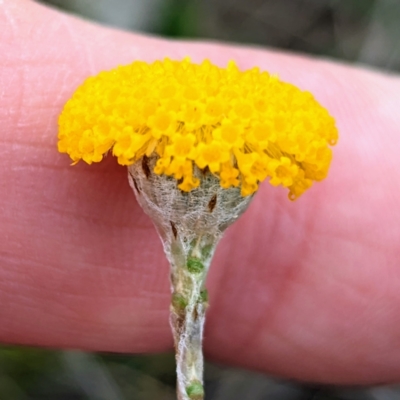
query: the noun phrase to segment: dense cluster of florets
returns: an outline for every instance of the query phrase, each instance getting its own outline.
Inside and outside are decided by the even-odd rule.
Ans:
[[[190,60],[176,61],[166,59],[150,64],[138,61],[89,78],[79,87],[66,105],[59,119],[59,151],[69,154],[74,163],[82,159],[88,163],[101,161],[104,155],[111,150],[121,165],[129,165],[144,157],[158,157],[154,173],[175,177],[181,191],[190,191],[199,185],[199,175],[194,173],[195,167],[219,177],[222,188],[240,186],[242,195],[246,196],[255,192],[260,182],[269,177],[269,181],[273,186],[281,185],[289,189],[289,196],[292,200],[302,194],[313,182],[323,179],[327,174],[331,159],[330,146],[337,142],[337,131],[334,120],[309,92],[304,92],[290,84],[282,82],[275,76],[255,68],[241,72],[233,61],[225,68],[216,67],[207,60],[200,64],[192,64]]]

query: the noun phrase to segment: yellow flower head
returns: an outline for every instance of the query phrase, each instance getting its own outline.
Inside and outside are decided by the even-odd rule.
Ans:
[[[58,150],[69,154],[75,164],[81,159],[90,164],[101,161],[104,155],[111,150],[121,165],[131,165],[144,156],[158,158],[153,172],[174,177],[182,191],[190,191],[200,184],[201,174],[196,174],[196,170],[208,171],[218,177],[223,188],[240,186],[242,195],[246,196],[256,192],[260,182],[269,177],[270,183],[275,186],[280,185],[289,188],[289,198],[293,200],[311,186],[312,182],[321,180],[326,177],[332,156],[329,146],[336,143],[338,135],[334,120],[309,92],[305,92],[288,83],[281,82],[278,78],[256,68],[241,72],[234,62],[229,62],[226,68],[217,67],[206,60],[199,65],[191,63],[189,59],[174,61],[167,59],[150,64],[138,61],[88,78],[77,90],[65,106],[59,120]]]

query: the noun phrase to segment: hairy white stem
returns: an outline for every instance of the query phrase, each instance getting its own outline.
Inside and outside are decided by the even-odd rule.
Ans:
[[[176,349],[178,400],[204,400],[202,340],[205,318],[205,311],[208,303],[205,282],[210,263],[216,246],[224,230],[238,218],[247,208],[251,200],[251,196],[241,197],[239,188],[222,189],[218,179],[208,171],[201,171],[196,168],[194,172],[201,182],[200,186],[188,193],[179,190],[175,179],[164,175],[156,175],[153,171],[156,160],[155,157],[149,158],[144,156],[141,160],[128,167],[130,184],[134,191],[140,205],[153,221],[161,238],[165,252],[171,267],[171,285],[172,295],[170,320]]]
[[[202,343],[206,309],[208,304],[208,296],[204,285],[211,259],[217,239],[207,235],[201,235],[195,242],[193,248],[185,252],[181,245],[178,237],[173,241],[167,254],[170,254],[172,294],[170,321],[173,333],[176,352],[177,377],[178,400],[202,400],[204,396],[203,383],[203,362]]]

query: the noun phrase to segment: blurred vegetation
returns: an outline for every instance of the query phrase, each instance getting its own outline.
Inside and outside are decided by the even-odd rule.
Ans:
[[[199,36],[199,31],[197,17],[198,19],[198,3],[193,1],[171,0],[167,0],[163,6],[162,18],[160,20],[158,26],[153,29],[153,33],[156,33],[162,36],[177,38],[181,37],[188,38],[195,38]]]
[[[385,0],[232,0],[156,0],[150,2],[135,0],[42,0],[42,2],[104,22],[130,29],[146,31],[172,37],[200,37],[266,45],[338,58],[354,62],[359,61],[389,69],[400,69],[400,52],[397,44],[400,37],[400,2]],[[60,351],[4,346],[0,351],[0,400],[88,400],[150,399],[165,400],[174,399],[175,371],[173,353],[156,355],[135,355],[95,354],[72,351]],[[206,387],[208,399],[223,400],[307,400],[391,400],[400,399],[400,391],[395,388],[347,389],[319,387],[280,382],[252,373],[223,368],[208,364],[206,368]],[[116,14],[116,3],[121,4],[123,15]],[[137,20],[130,20],[126,15],[136,16]],[[107,19],[108,13],[113,9],[112,18]],[[138,16],[139,2],[143,15]]]
[[[96,20],[127,29],[144,31],[170,37],[205,38],[275,47],[323,56],[327,56],[351,62],[358,62],[390,70],[400,70],[400,48],[398,44],[400,36],[400,0],[226,0],[38,0],[43,2]]]

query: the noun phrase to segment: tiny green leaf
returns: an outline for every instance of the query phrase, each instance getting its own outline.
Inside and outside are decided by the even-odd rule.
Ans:
[[[187,385],[186,392],[187,394],[191,400],[202,400],[204,397],[204,389],[202,384],[198,381],[193,381],[188,387]]]
[[[188,270],[192,273],[199,273],[203,272],[204,268],[204,266],[202,262],[197,258],[192,257],[187,259],[187,266]]]
[[[187,301],[183,295],[179,293],[174,292],[172,296],[172,306],[178,311],[182,311],[186,308],[187,304]]]

